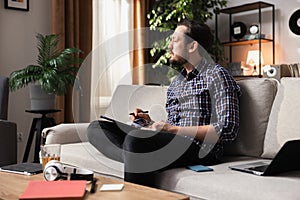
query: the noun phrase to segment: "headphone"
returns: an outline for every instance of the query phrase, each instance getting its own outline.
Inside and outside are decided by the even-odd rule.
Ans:
[[[92,181],[93,179],[93,171],[85,169],[76,168],[72,166],[68,165],[64,165],[58,161],[56,160],[50,160],[46,165],[44,169],[44,177],[47,181],[66,180],[83,180]]]

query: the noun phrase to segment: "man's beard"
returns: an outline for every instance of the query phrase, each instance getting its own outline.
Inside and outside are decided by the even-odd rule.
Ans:
[[[176,60],[170,59],[170,64],[176,66],[181,66],[187,63],[188,61],[182,57],[178,56],[178,60],[177,58]]]

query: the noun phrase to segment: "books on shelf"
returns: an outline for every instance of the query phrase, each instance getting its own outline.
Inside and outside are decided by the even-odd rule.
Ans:
[[[266,39],[266,35],[264,34],[246,34],[244,37],[245,40],[249,40],[260,39]]]
[[[27,186],[27,187],[23,193],[19,198],[21,200],[28,200],[49,199],[54,199],[75,200],[83,200],[84,198],[85,193],[86,189],[86,181],[84,180],[72,180],[52,181],[48,181],[42,180],[44,181],[30,181]]]

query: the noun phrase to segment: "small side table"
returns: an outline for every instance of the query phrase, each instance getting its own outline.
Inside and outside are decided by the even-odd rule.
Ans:
[[[41,133],[43,129],[48,127],[55,126],[56,124],[54,118],[48,118],[46,115],[50,113],[60,112],[61,110],[52,109],[50,110],[24,110],[27,112],[36,114],[40,114],[43,116],[39,118],[34,118],[32,124],[29,135],[28,140],[26,146],[25,152],[23,158],[23,162],[27,162],[35,132],[36,132],[36,136],[34,156],[34,163],[39,163],[39,156],[40,146],[42,143],[43,145],[45,141],[42,140]]]

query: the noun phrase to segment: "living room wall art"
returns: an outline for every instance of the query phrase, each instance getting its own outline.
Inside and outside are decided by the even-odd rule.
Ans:
[[[16,10],[29,11],[29,0],[4,0],[6,10],[7,9],[12,9]]]

